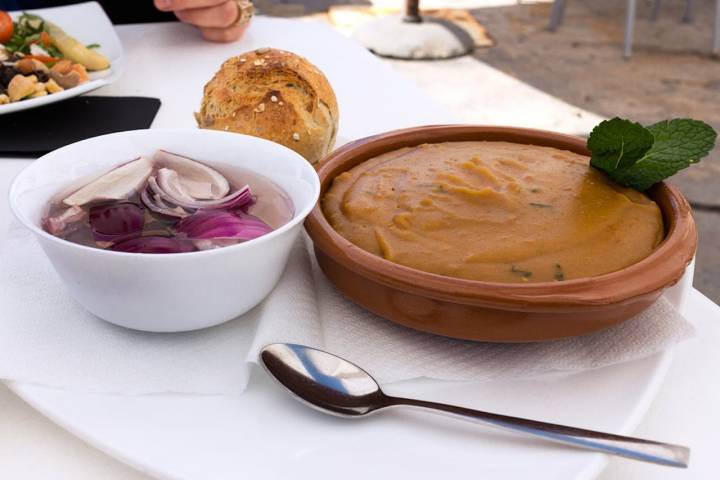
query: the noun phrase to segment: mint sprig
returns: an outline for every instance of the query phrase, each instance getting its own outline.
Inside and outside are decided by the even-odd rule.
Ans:
[[[705,157],[714,147],[717,135],[713,128],[703,122],[690,119],[676,119],[663,121],[646,127],[634,122],[616,117],[602,122],[593,129],[587,141],[587,147],[592,152],[591,165],[604,171],[617,183],[643,191]]]

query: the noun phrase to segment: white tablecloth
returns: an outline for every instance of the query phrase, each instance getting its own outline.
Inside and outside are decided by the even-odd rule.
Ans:
[[[646,417],[637,430],[636,435],[692,445],[693,451],[692,469],[683,471],[613,459],[600,478],[604,480],[641,479],[712,479],[720,474],[720,457],[714,451],[714,429],[720,424],[720,384],[714,371],[720,359],[720,309],[697,292],[691,298],[691,318],[697,319],[698,338],[680,346],[666,380]],[[153,127],[193,126],[192,111],[198,104],[203,83],[219,65],[218,60],[243,50],[242,43],[234,46],[202,44],[187,27],[179,25],[146,25],[118,27],[127,55],[127,72],[118,83],[97,93],[113,95],[143,95],[160,97],[164,102]],[[87,445],[40,415],[0,384],[0,479],[109,479],[137,480],[148,478]],[[575,114],[572,108],[478,62],[475,70],[479,84],[472,88],[469,78],[461,79],[454,75],[440,75],[431,83],[423,72],[422,85],[442,100],[456,100],[466,87],[468,102],[444,102],[458,108],[458,116],[466,120],[493,118],[490,112],[494,105],[502,105],[502,122],[571,130],[575,127],[565,123],[564,114]],[[453,116],[442,111],[429,97],[417,111],[393,111],[375,117],[373,122],[363,121],[372,105],[392,105],[391,98],[398,88],[416,95],[415,87],[402,81],[389,68],[376,68],[372,77],[362,76],[363,64],[358,64],[358,76],[364,84],[355,85],[337,84],[343,118],[340,133],[344,138],[354,138],[394,128],[416,124],[452,121]],[[5,198],[10,180],[29,160],[1,158],[0,163],[0,194]],[[259,19],[249,33],[254,36],[281,35],[275,22]],[[512,117],[512,108],[519,112],[528,110],[527,98],[533,98],[534,109],[543,108],[543,115],[525,116]],[[0,228],[4,228],[9,220],[7,201],[0,203]],[[394,66],[412,76],[420,71],[412,64],[399,63]],[[472,58],[444,64],[449,68],[460,68]],[[483,111],[475,118],[470,113],[473,105],[483,105]],[[287,23],[286,28],[312,28],[309,24]],[[286,45],[287,49],[310,55],[296,45]],[[318,55],[319,66],[334,59]],[[438,71],[445,68],[439,62]]]

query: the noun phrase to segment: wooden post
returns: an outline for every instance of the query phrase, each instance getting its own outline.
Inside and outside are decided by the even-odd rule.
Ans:
[[[419,23],[423,21],[420,15],[419,0],[405,0],[403,11],[403,21],[407,23]]]

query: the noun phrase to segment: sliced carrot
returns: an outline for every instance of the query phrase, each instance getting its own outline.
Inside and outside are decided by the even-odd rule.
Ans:
[[[58,62],[60,59],[55,57],[42,55],[26,55],[22,58],[34,59],[46,64]]]
[[[42,46],[46,48],[50,46],[51,44],[51,40],[50,36],[47,32],[43,31],[40,34],[39,41]]]

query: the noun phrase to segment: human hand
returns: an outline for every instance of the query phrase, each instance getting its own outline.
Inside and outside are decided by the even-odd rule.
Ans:
[[[249,25],[249,17],[246,21],[239,18],[243,15],[238,2],[234,0],[154,0],[155,7],[162,11],[168,12],[172,11],[180,21],[197,27],[205,39],[217,42],[231,42],[240,39]]]

